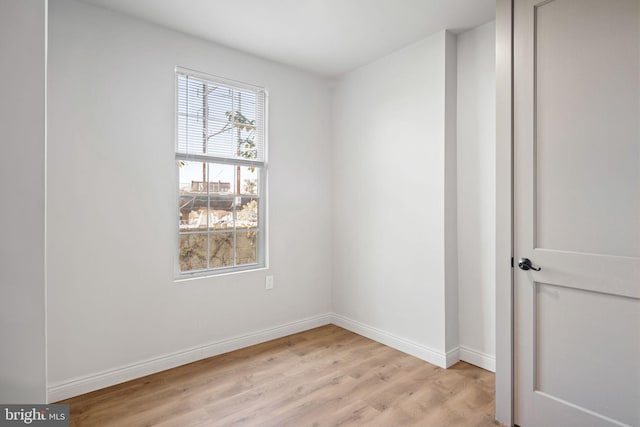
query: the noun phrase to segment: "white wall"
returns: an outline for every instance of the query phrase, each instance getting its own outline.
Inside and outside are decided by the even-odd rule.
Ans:
[[[445,65],[447,32],[443,31],[340,77],[334,90],[333,111],[334,122],[333,161],[334,196],[333,305],[343,324],[362,333],[387,342],[440,365],[446,364],[445,295]]]
[[[0,198],[2,202],[0,213],[0,399],[3,404],[18,403],[44,403],[46,398],[45,299],[45,160],[46,34],[47,0],[2,0],[0,6],[0,121],[3,164],[0,168]]]
[[[458,225],[459,311],[461,358],[491,370],[495,370],[495,217],[496,213],[495,176],[495,95],[496,91],[495,72],[495,23],[491,22],[458,35],[458,77],[457,130]]]
[[[489,23],[456,36],[444,31],[345,75],[338,80],[333,99],[334,135],[333,155],[334,197],[334,253],[333,304],[339,323],[437,364],[448,365],[459,358],[491,370],[495,370],[495,186],[495,24]]]
[[[252,343],[241,337],[284,325],[289,326],[254,336],[257,341],[324,322],[331,307],[331,261],[330,90],[326,81],[314,76],[88,5],[67,0],[57,0],[50,6],[48,203],[49,293],[49,385],[54,399],[135,376],[141,373],[234,347],[227,340],[239,337],[238,346]],[[173,279],[176,244],[176,168],[174,158],[174,69],[177,65],[266,87],[269,91],[269,177],[270,269],[176,283]],[[275,290],[264,291],[265,274],[275,275]],[[212,343],[218,346],[189,352]],[[163,366],[161,356],[173,355]]]

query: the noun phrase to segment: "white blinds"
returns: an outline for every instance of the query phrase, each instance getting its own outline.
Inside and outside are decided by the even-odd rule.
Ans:
[[[221,81],[209,80],[177,70],[177,157],[181,159],[193,159],[204,158],[231,163],[254,165],[262,165],[265,160],[264,126],[265,118],[265,92],[262,88],[241,87]]]

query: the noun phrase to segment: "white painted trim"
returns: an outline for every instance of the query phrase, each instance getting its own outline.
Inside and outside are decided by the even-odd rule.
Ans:
[[[448,368],[454,365],[460,361],[461,361],[460,354],[460,347],[456,347],[446,353],[446,368]]]
[[[464,346],[460,346],[460,360],[471,364],[492,372],[495,372],[495,357],[485,353]]]
[[[54,402],[141,377],[210,357],[300,332],[331,323],[332,314],[324,314],[266,329],[184,350],[153,358],[101,372],[50,385],[47,390],[48,402]]]
[[[43,141],[44,161],[43,168],[44,172],[43,187],[44,210],[43,215],[43,282],[44,303],[43,305],[44,313],[44,391],[43,389],[45,402],[49,402],[47,389],[48,385],[48,367],[49,363],[48,342],[48,248],[48,164],[48,59],[48,45],[49,41],[48,37],[49,31],[49,0],[44,0],[44,83],[44,124]]]
[[[411,355],[445,369],[459,361],[458,354],[458,348],[445,353],[435,350],[423,345],[380,329],[365,324],[338,314],[332,314],[333,324],[403,352]]]
[[[513,28],[512,13],[514,0],[496,0],[496,7],[496,378],[496,419],[503,424],[510,426],[514,425],[513,390],[514,379],[513,364],[513,282],[511,262],[513,255],[513,174],[512,163],[513,125],[512,114],[513,76],[512,71],[513,61],[512,42]]]

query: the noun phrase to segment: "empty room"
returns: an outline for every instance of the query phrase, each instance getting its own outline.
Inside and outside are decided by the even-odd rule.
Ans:
[[[640,0],[30,0],[0,0],[0,127],[2,144],[0,242],[0,425],[119,426],[640,426]]]

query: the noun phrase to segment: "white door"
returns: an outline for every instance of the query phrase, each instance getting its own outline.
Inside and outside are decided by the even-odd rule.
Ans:
[[[640,0],[514,0],[514,290],[515,422],[520,426],[640,426]],[[528,258],[539,271],[518,269],[519,258]]]

